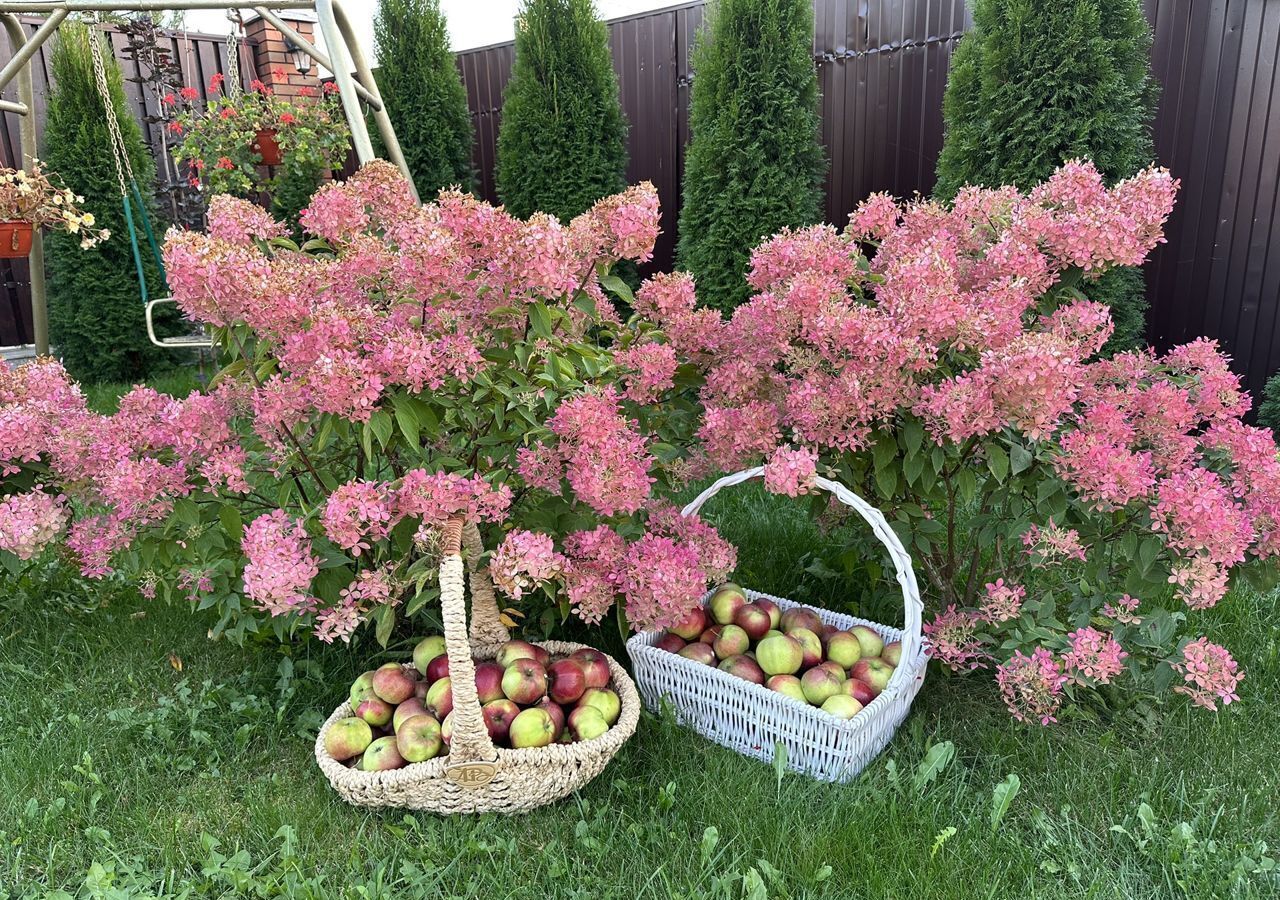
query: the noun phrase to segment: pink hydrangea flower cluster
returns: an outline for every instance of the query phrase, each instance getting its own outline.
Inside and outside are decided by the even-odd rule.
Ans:
[[[981,619],[991,624],[998,624],[1018,618],[1026,593],[1025,587],[1012,583],[1006,584],[1003,578],[999,578],[994,582],[985,584],[986,597],[978,615]]]
[[[648,511],[648,531],[630,543],[606,524],[565,536],[563,553],[556,552],[551,536],[525,531],[512,531],[494,554],[489,568],[496,587],[516,601],[534,585],[555,581],[562,583],[576,615],[588,623],[597,623],[620,598],[630,625],[638,629],[667,627],[687,615],[705,593],[708,582],[723,580],[736,565],[736,549],[696,516],[683,516],[669,503],[655,503]]]
[[[1172,668],[1183,677],[1185,683],[1174,688],[1176,692],[1186,694],[1195,704],[1215,712],[1219,699],[1224,706],[1239,700],[1237,689],[1244,676],[1238,664],[1226,649],[1202,637],[1185,644],[1183,648],[1181,661],[1173,663]]]
[[[1022,536],[1022,540],[1026,554],[1036,566],[1052,565],[1072,560],[1085,561],[1087,548],[1082,544],[1078,530],[1057,526],[1051,518],[1043,528],[1033,523]]]
[[[678,365],[675,347],[669,344],[645,343],[620,351],[615,357],[617,364],[629,373],[626,395],[628,399],[638,403],[648,403],[657,399],[674,385],[674,378]]]
[[[813,492],[816,473],[817,452],[807,448],[794,448],[787,446],[779,446],[766,463],[764,469],[764,480],[766,488],[770,492],[791,497],[795,497]]]
[[[984,669],[990,657],[977,630],[981,620],[972,612],[960,610],[953,604],[936,616],[933,621],[924,623],[923,631],[927,641],[930,655],[955,672]]]
[[[1052,653],[1043,647],[1036,647],[1030,657],[1017,650],[1009,661],[997,667],[996,680],[1006,706],[1015,719],[1022,722],[1039,722],[1042,726],[1057,722],[1056,715],[1063,701],[1063,688],[1068,679]]]
[[[242,546],[245,556],[244,583],[246,595],[261,608],[273,615],[282,615],[292,612],[309,612],[314,608],[315,600],[310,594],[311,585],[319,570],[319,558],[314,555],[309,537],[301,520],[292,520],[284,510],[274,510],[255,519],[244,530]]]
[[[1107,684],[1124,671],[1124,660],[1129,656],[1111,634],[1101,632],[1091,626],[1086,626],[1066,634],[1070,647],[1062,657],[1063,668],[1075,679],[1084,678],[1095,684]]]
[[[648,473],[653,461],[647,450],[647,443],[635,425],[622,414],[619,395],[612,385],[596,393],[587,393],[563,402],[547,424],[551,432],[559,439],[555,450],[574,494],[602,516],[639,511],[648,499],[653,479]],[[552,482],[550,474],[539,479],[545,484]]]
[[[1135,614],[1140,604],[1140,600],[1127,594],[1123,594],[1114,604],[1109,602],[1102,605],[1102,614],[1121,624],[1137,625],[1143,619]]]
[[[35,490],[21,494],[7,495],[0,499],[0,550],[8,551],[23,560],[29,560],[49,544],[61,536],[69,521],[70,517],[62,498],[45,492],[38,485]]]
[[[565,564],[564,557],[556,551],[553,540],[549,535],[518,529],[509,533],[491,556],[489,571],[495,585],[514,600],[518,600],[530,589],[540,584],[552,581],[562,574]]]

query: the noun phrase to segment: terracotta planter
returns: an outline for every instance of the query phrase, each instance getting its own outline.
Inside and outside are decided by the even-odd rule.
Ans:
[[[277,141],[277,132],[273,129],[264,129],[257,132],[251,148],[261,156],[263,165],[270,166],[279,166],[282,161],[281,151]]]
[[[32,248],[33,236],[33,227],[31,223],[19,221],[0,222],[0,258],[23,258],[28,256]]]

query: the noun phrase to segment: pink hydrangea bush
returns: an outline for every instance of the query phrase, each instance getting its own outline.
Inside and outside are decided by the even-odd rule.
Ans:
[[[756,248],[747,277],[756,294],[728,318],[698,307],[694,282],[683,273],[653,278],[636,294],[636,309],[659,326],[650,339],[671,345],[699,371],[701,414],[689,468],[696,473],[764,464],[766,488],[789,497],[804,493],[814,471],[843,481],[882,509],[904,538],[940,612],[925,627],[933,655],[949,670],[993,672],[1013,715],[1028,722],[1052,723],[1065,706],[1105,684],[1161,693],[1182,673],[1208,668],[1214,687],[1183,687],[1195,701],[1231,695],[1222,663],[1204,653],[1184,661],[1180,648],[1196,612],[1220,602],[1235,568],[1274,556],[1280,536],[1280,463],[1271,434],[1241,422],[1249,402],[1219,348],[1203,339],[1160,355],[1147,351],[1098,358],[1113,327],[1106,307],[1089,299],[1095,278],[1112,267],[1139,265],[1159,241],[1178,186],[1166,170],[1150,169],[1108,188],[1091,164],[1072,161],[1031,192],[968,188],[948,208],[926,200],[902,204],[878,194],[857,208],[843,233],[828,225],[783,232]],[[877,565],[879,548],[868,539],[860,555]]]
[[[89,577],[128,574],[158,596],[177,596],[223,612],[215,632],[240,637],[271,627],[281,636],[310,631],[324,641],[347,640],[367,622],[382,640],[435,596],[441,525],[458,516],[483,528],[493,580],[524,612],[541,614],[544,631],[569,612],[597,622],[617,605],[637,629],[682,618],[714,579],[734,566],[734,549],[697,519],[675,521],[660,496],[668,481],[670,403],[653,410],[673,388],[673,352],[653,345],[633,348],[604,290],[614,261],[648,259],[658,231],[657,193],[647,183],[605,199],[569,223],[543,215],[524,222],[467,195],[446,191],[433,203],[417,207],[395,167],[373,162],[346,181],[321,188],[300,218],[313,239],[300,248],[258,207],[226,196],[214,199],[207,233],[171,231],[163,249],[174,296],[187,316],[212,328],[226,360],[212,390],[181,401],[138,387],[111,417],[93,414],[57,364],[46,361],[0,376],[0,465],[6,473],[34,471],[46,476],[0,502],[0,550],[23,559],[59,539]],[[80,515],[70,522],[69,497]]]

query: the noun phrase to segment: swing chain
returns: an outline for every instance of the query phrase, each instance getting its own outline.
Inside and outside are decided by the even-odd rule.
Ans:
[[[234,102],[239,99],[243,92],[239,68],[240,34],[243,28],[243,21],[238,11],[228,10],[228,18],[232,18],[233,26],[228,35],[226,43],[227,60],[226,75],[224,82],[227,97]]]
[[[128,184],[136,182],[125,143],[123,139],[107,79],[99,28],[89,28],[89,40],[96,85],[103,102],[117,178],[122,196],[128,197]],[[96,20],[101,24],[101,17]]]

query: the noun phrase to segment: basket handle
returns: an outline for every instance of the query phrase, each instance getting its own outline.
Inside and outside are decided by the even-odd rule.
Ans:
[[[902,659],[913,660],[921,645],[923,605],[909,554],[881,512],[839,482],[816,476],[814,480],[815,485],[831,494],[840,502],[856,511],[870,526],[876,536],[888,550],[896,571],[897,580],[903,593],[905,616]],[[703,491],[681,511],[684,516],[697,514],[705,502],[724,488],[763,476],[764,466],[758,466],[721,477]],[[909,666],[900,664],[895,669],[884,693],[896,693],[904,688],[912,677]]]
[[[478,560],[485,553],[478,527],[469,520],[462,528],[462,542],[467,552],[470,571],[471,607],[470,637],[473,644],[494,645],[504,643],[510,639],[510,633],[500,620],[500,611],[488,567],[479,567]]]
[[[498,756],[484,723],[475,683],[475,669],[467,633],[467,621],[464,586],[464,566],[461,554],[464,527],[462,518],[453,518],[443,526],[443,553],[439,573],[442,615],[453,699],[453,722],[449,758],[451,765],[494,761]],[[473,572],[473,583],[478,574],[487,579],[487,574]]]

